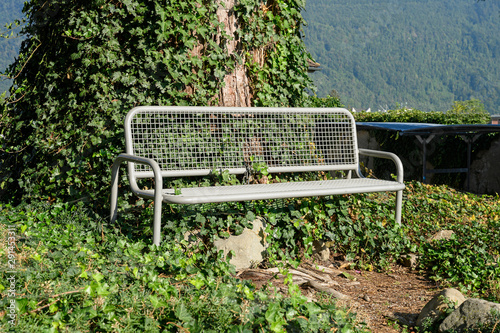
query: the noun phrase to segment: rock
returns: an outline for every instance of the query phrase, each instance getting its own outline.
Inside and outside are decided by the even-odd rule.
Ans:
[[[449,240],[455,233],[454,231],[450,230],[443,230],[438,232],[429,238],[428,237],[427,242],[437,241],[442,240]]]
[[[191,230],[184,233],[184,240],[188,243],[187,247],[190,248],[194,247],[192,246],[197,246],[202,240],[202,238],[200,234],[200,230],[196,229],[197,230]]]
[[[435,324],[439,320],[445,316],[450,304],[456,304],[455,308],[461,305],[465,301],[465,297],[457,290],[453,288],[445,289],[438,294],[433,297],[424,307],[417,319],[416,325],[421,331],[425,331],[424,327],[428,328]]]
[[[414,269],[417,267],[418,259],[419,261],[419,256],[415,254],[408,254],[401,256],[401,264],[405,267],[412,268],[410,269]]]
[[[265,233],[265,223],[263,219],[257,218],[253,223],[253,229],[245,229],[239,236],[231,236],[226,239],[218,239],[213,243],[219,252],[221,249],[226,257],[233,250],[233,254],[230,259],[230,263],[235,266],[237,271],[251,267],[263,261],[263,256],[268,246],[265,240],[267,235]]]
[[[325,262],[329,260],[330,256],[330,250],[327,245],[327,243],[322,241],[317,240],[313,242],[313,258],[320,261]]]
[[[440,324],[438,332],[446,332],[452,330],[457,333],[462,332],[469,331],[475,328],[478,329],[482,327],[490,325],[492,326],[500,320],[500,304],[478,299],[467,299]],[[489,332],[492,330],[485,330],[485,332]],[[496,312],[496,318],[494,314],[492,314]]]

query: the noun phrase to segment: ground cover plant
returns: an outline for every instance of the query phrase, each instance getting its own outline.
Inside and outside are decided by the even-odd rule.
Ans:
[[[185,244],[174,242],[165,242],[158,248],[149,245],[149,238],[130,234],[116,226],[108,226],[106,222],[80,204],[75,206],[39,203],[15,208],[2,204],[2,236],[7,237],[9,226],[16,225],[16,266],[10,269],[17,269],[14,286],[16,290],[16,331],[115,331],[120,332],[143,331],[151,332],[160,331],[223,331],[246,332],[257,330],[281,332],[285,330],[312,331],[326,330],[333,325],[355,333],[364,331],[363,326],[357,322],[352,314],[331,304],[310,304],[291,286],[291,297],[284,297],[271,289],[258,291],[250,284],[234,278],[234,269],[209,249],[186,249]],[[8,309],[11,274],[2,269],[2,309]],[[7,311],[2,311],[2,326],[8,330],[10,326]],[[2,257],[9,250],[2,246]]]
[[[141,208],[141,213],[130,208],[117,225],[109,225],[105,216],[93,211],[88,204],[52,204],[36,202],[13,206],[7,203],[1,204],[0,225],[2,235],[0,286],[2,297],[0,304],[1,325],[6,330],[12,328],[9,306],[13,300],[16,331],[107,331],[120,332],[143,331],[231,331],[239,332],[262,331],[288,331],[319,332],[323,331],[360,332],[368,330],[361,320],[330,298],[308,303],[297,286],[289,282],[287,291],[278,292],[272,285],[257,290],[253,284],[235,277],[233,268],[214,252],[210,244],[215,236],[225,237],[229,233],[239,233],[256,216],[264,216],[268,222],[271,246],[267,266],[285,259],[294,266],[309,250],[314,239],[328,240],[333,251],[344,254],[358,270],[387,270],[403,254],[412,252],[421,254],[420,269],[422,274],[430,276],[440,287],[453,286],[470,295],[500,302],[499,269],[500,229],[500,201],[498,196],[478,196],[458,192],[445,186],[433,186],[412,182],[406,186],[402,227],[394,226],[392,217],[393,197],[382,193],[272,202],[230,203],[220,206],[170,206],[164,211],[166,238],[160,247],[151,246],[149,227],[152,211]],[[203,241],[193,246],[182,239],[183,232],[199,226]],[[453,229],[457,236],[446,241],[428,242],[427,237],[442,229]],[[14,247],[9,248],[9,236],[13,237]],[[10,253],[15,262],[8,261]],[[286,275],[286,266],[280,267]]]

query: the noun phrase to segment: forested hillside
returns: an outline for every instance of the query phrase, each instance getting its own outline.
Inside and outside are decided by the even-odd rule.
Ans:
[[[6,32],[5,24],[13,22],[16,19],[20,19],[22,16],[22,10],[24,2],[23,0],[2,0],[0,3],[0,32]],[[6,67],[13,62],[14,58],[18,55],[21,38],[4,39],[0,37],[0,72],[4,72]],[[5,79],[4,77],[0,77],[0,93],[1,93],[8,89],[10,85],[10,81]]]
[[[500,113],[500,1],[494,0],[479,1],[471,0],[358,0],[351,2],[336,0],[307,0],[304,16],[309,25],[305,29],[305,42],[314,59],[321,64],[322,71],[310,74],[318,88],[318,96],[323,97],[333,90],[337,91],[345,105],[359,109],[378,109],[395,107],[396,103],[427,111],[447,111],[454,100],[468,100],[474,98],[482,100],[490,113]]]
[[[314,59],[320,63],[322,70],[311,75],[318,89],[318,96],[322,97],[336,90],[346,106],[358,109],[370,109],[392,108],[399,104],[427,111],[440,111],[449,109],[454,100],[481,99],[490,113],[500,114],[500,0],[479,1],[471,0],[358,0],[348,3],[338,0],[306,0],[306,10],[303,14],[308,24],[305,28],[305,42]],[[24,0],[3,0],[0,4],[0,30],[4,31],[4,24],[20,17]],[[12,62],[18,51],[20,39],[0,39],[0,72]],[[0,92],[6,90],[10,83],[0,80]]]

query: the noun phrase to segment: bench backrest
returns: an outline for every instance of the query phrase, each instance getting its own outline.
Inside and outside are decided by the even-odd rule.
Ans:
[[[337,108],[243,108],[213,107],[169,107],[147,106],[134,108],[128,113],[125,122],[126,149],[128,154],[155,159],[161,168],[163,177],[206,175],[215,170],[226,170],[234,174],[244,174],[253,163],[265,163],[269,173],[339,170],[358,170],[358,151],[356,135],[355,122],[348,110]],[[129,175],[133,178],[153,177],[151,169],[144,165],[129,163]]]

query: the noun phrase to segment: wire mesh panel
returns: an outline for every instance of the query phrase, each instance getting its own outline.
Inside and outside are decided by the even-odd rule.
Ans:
[[[270,172],[329,170],[352,170],[357,168],[358,156],[354,121],[350,113],[345,109],[251,108],[180,107],[140,107],[132,110],[127,116],[125,125],[127,146],[127,153],[156,160],[165,176],[200,175],[207,174],[214,170],[228,170],[232,173],[243,173],[256,163],[264,163]],[[135,164],[136,177],[150,176],[149,166]]]

